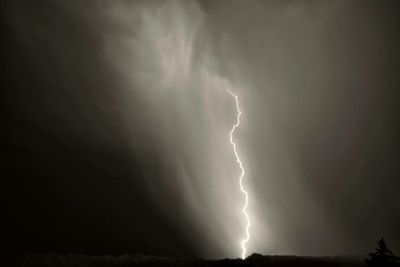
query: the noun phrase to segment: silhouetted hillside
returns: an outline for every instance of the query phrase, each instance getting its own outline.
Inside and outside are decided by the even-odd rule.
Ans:
[[[53,254],[27,254],[23,255],[14,255],[6,266],[26,267],[30,266],[35,267],[99,267],[124,267],[133,266],[156,267],[162,266],[173,267],[183,267],[187,266],[206,267],[210,266],[213,267],[237,267],[242,266],[251,267],[264,266],[273,267],[277,266],[281,267],[292,266],[305,266],[310,267],[315,266],[326,267],[348,267],[365,266],[363,259],[359,258],[343,257],[309,257],[287,256],[265,256],[258,254],[253,254],[245,260],[235,259],[212,260],[171,258],[137,255],[127,255],[118,257],[110,256],[91,256],[71,254],[67,255]]]

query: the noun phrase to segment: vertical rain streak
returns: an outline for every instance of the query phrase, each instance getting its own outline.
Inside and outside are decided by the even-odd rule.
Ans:
[[[224,88],[233,88],[234,82],[220,73],[216,66],[221,65],[218,57],[213,54],[214,42],[205,19],[206,15],[196,1],[169,1],[159,5],[144,4],[134,8],[135,19],[131,19],[125,5],[114,9],[113,14],[129,34],[117,36],[110,43],[110,58],[119,69],[127,77],[128,83],[140,89],[135,93],[141,97],[146,104],[152,124],[142,126],[143,134],[156,140],[157,146],[171,174],[156,179],[152,177],[145,181],[145,186],[152,192],[154,200],[169,220],[187,223],[190,232],[200,237],[192,237],[198,244],[200,256],[209,258],[224,257],[243,257],[247,254],[246,245],[250,237],[249,232],[250,223],[247,215],[248,191],[244,190],[242,183],[244,173],[239,177],[235,163],[238,159],[238,152],[232,153],[232,146],[226,133],[231,129],[231,136],[238,125],[232,128],[232,118],[238,119],[234,123],[239,123],[240,110],[238,105],[232,105],[232,90],[229,95]],[[165,199],[174,198],[181,206],[170,209]],[[127,102],[134,97],[128,88],[123,99]],[[235,133],[235,139],[240,141],[240,136]],[[130,124],[130,119],[127,115],[126,124]],[[242,241],[243,231],[246,236]],[[238,254],[238,243],[241,249]]]

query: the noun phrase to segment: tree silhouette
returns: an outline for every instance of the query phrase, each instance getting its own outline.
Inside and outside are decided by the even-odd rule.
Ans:
[[[379,266],[383,267],[388,266],[400,266],[400,258],[395,256],[394,255],[390,249],[388,248],[386,243],[382,237],[377,243],[378,247],[375,252],[369,253],[370,259],[366,259],[365,261],[367,266],[372,266],[370,267]]]

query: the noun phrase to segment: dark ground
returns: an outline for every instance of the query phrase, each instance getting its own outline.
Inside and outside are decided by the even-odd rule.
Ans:
[[[310,257],[288,256],[264,256],[257,254],[253,254],[245,260],[235,259],[212,260],[168,258],[160,257],[137,255],[133,256],[129,255],[117,257],[111,256],[91,256],[72,254],[67,255],[55,254],[26,254],[22,255],[14,255],[6,266],[41,266],[68,267],[72,266],[77,267],[89,267],[93,266],[106,267],[112,266],[116,267],[129,266],[146,266],[150,267],[163,266],[193,266],[202,267],[210,266],[221,267],[228,266],[232,267],[239,266],[282,266],[317,266],[346,267],[365,266],[363,258],[349,257]]]

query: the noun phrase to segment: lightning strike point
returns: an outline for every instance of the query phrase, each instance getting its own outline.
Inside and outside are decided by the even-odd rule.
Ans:
[[[233,93],[230,89],[227,89],[227,92],[235,99],[237,115],[236,116],[236,122],[233,126],[229,134],[230,139],[230,144],[232,145],[236,160],[240,168],[241,172],[239,179],[239,181],[240,189],[245,198],[245,202],[243,208],[242,207],[242,212],[247,222],[245,229],[246,234],[245,238],[241,240],[241,245],[242,253],[241,255],[242,259],[245,259],[247,251],[246,248],[246,244],[250,239],[250,234],[249,229],[251,224],[250,219],[247,212],[248,204],[248,193],[245,189],[243,185],[243,180],[245,173],[245,171],[236,149],[236,144],[233,140],[233,135],[236,129],[240,124],[240,116],[242,112],[241,111],[239,105],[239,100],[237,95]]]

